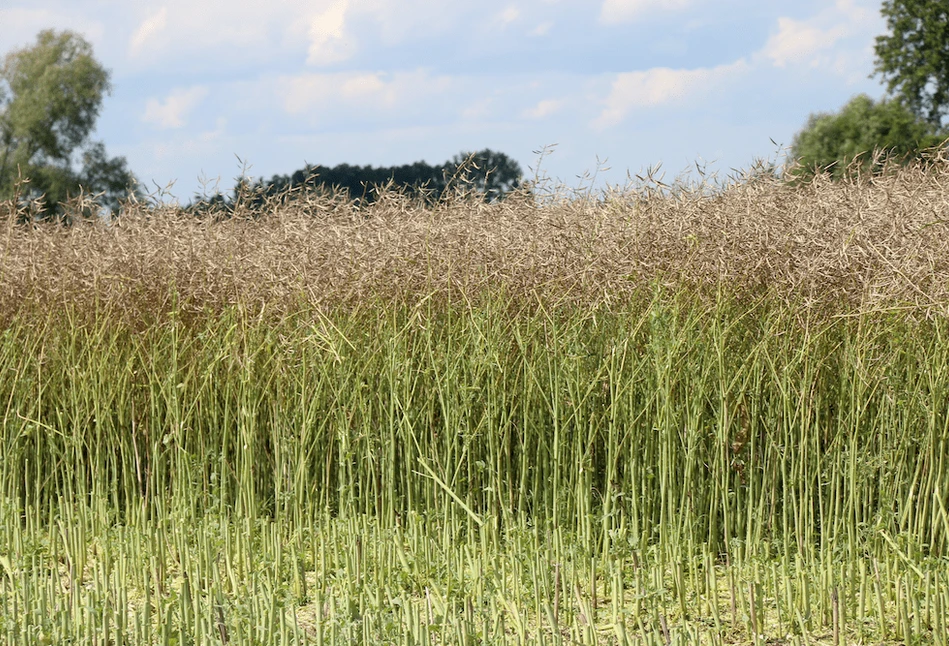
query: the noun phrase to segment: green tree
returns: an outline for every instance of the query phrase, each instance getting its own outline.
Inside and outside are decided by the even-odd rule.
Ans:
[[[488,202],[502,199],[509,193],[520,185],[523,175],[520,165],[506,154],[485,149],[475,153],[463,152],[456,155],[451,161],[445,164],[445,175],[483,195]]]
[[[907,161],[917,157],[920,151],[939,145],[945,135],[930,123],[919,118],[897,100],[882,100],[876,103],[866,94],[854,97],[839,113],[820,113],[811,115],[804,129],[795,135],[789,155],[801,164],[793,174],[797,177],[809,176],[817,169],[828,169],[837,179],[847,172],[856,157],[863,155],[856,168],[870,170],[874,151],[881,150],[891,157]]]
[[[94,59],[91,45],[80,36],[69,31],[59,32],[47,30],[39,33],[35,45],[8,53],[0,67],[0,198],[10,198],[19,177],[29,178],[28,190],[32,197],[42,196],[49,214],[56,211],[59,204],[82,190],[93,193],[104,193],[103,205],[116,209],[119,199],[135,188],[135,179],[128,169],[124,158],[107,158],[103,144],[89,140],[105,96],[110,91],[109,73]],[[81,161],[81,170],[74,170],[74,161]]]
[[[377,197],[377,188],[390,186],[411,196],[423,196],[429,200],[440,200],[450,188],[462,188],[490,202],[502,199],[520,184],[523,173],[518,163],[503,153],[487,149],[474,153],[461,152],[439,166],[433,166],[421,161],[411,164],[389,167],[355,166],[344,163],[330,168],[319,165],[308,165],[290,175],[275,175],[269,180],[262,180],[247,188],[251,196],[248,202],[252,207],[261,205],[265,199],[284,193],[289,189],[304,190],[320,190],[333,189],[345,191],[350,198],[364,204],[372,203]],[[198,213],[213,206],[233,205],[233,200],[216,195],[211,201],[204,197],[198,197],[190,208]]]
[[[876,58],[875,73],[883,76],[889,92],[895,96],[915,114],[937,127],[941,124],[942,117],[949,112],[949,3],[945,0],[884,0],[881,12],[886,19],[890,34],[877,37],[875,48]]]

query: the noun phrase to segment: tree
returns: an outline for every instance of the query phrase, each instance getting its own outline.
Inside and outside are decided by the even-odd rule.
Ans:
[[[440,200],[449,188],[454,187],[469,190],[489,201],[501,200],[521,183],[522,171],[518,163],[503,153],[487,149],[474,153],[461,152],[437,167],[423,161],[392,167],[355,166],[346,164],[329,167],[308,165],[290,175],[275,175],[266,181],[262,180],[249,188],[251,206],[259,206],[265,199],[279,195],[289,190],[320,190],[333,189],[345,191],[350,198],[365,204],[374,202],[377,196],[374,188],[391,186],[411,196],[422,196],[429,200]],[[200,199],[192,206],[196,210],[205,209],[209,204],[206,199]],[[213,204],[227,204],[228,200],[222,197]]]
[[[883,76],[889,92],[896,95],[912,112],[937,127],[941,124],[942,117],[949,112],[949,4],[944,0],[884,0],[881,12],[886,19],[890,34],[877,37],[875,48],[876,56],[875,73]]]
[[[856,157],[864,155],[857,167],[866,171],[871,166],[873,151],[882,150],[892,157],[907,161],[917,157],[920,151],[939,145],[945,134],[928,122],[919,118],[897,100],[883,100],[875,103],[869,96],[862,94],[854,98],[838,113],[820,113],[811,115],[804,129],[794,136],[790,156],[801,164],[794,174],[798,177],[810,175],[816,170],[828,169],[835,178],[843,177]]]
[[[446,176],[451,177],[472,188],[490,201],[501,199],[520,185],[523,175],[520,165],[505,154],[487,149],[474,153],[463,152],[456,155],[451,162],[445,164]]]
[[[8,53],[0,67],[0,198],[12,198],[19,177],[29,178],[28,190],[32,196],[42,196],[48,213],[57,210],[59,204],[80,192],[105,193],[104,205],[116,209],[119,198],[134,190],[135,180],[122,157],[108,159],[103,143],[89,141],[105,95],[110,92],[109,73],[94,59],[91,45],[80,36],[69,31],[59,32],[47,30],[39,33],[35,45]],[[72,164],[78,157],[83,169],[75,171]]]

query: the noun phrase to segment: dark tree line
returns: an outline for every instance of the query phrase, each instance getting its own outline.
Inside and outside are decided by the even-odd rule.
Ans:
[[[407,195],[434,202],[443,199],[447,193],[456,190],[466,191],[488,201],[501,200],[520,185],[523,174],[519,163],[502,153],[487,149],[474,153],[463,152],[440,165],[431,165],[423,161],[391,167],[379,167],[342,164],[336,166],[308,165],[288,175],[274,175],[270,179],[251,182],[240,177],[230,197],[216,195],[196,201],[189,208],[200,212],[213,207],[227,209],[240,199],[244,205],[254,208],[270,199],[300,191],[325,191],[340,192],[362,205],[375,202],[382,190],[388,188],[401,191]]]

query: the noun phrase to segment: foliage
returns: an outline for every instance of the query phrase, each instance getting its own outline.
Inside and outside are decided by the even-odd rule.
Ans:
[[[805,128],[796,134],[791,149],[791,157],[799,162],[800,166],[791,172],[794,177],[810,176],[817,170],[828,170],[834,178],[839,178],[854,171],[880,170],[883,158],[875,157],[875,151],[883,151],[889,156],[904,161],[912,160],[923,150],[939,145],[945,135],[928,123],[919,119],[898,101],[892,100],[873,101],[869,96],[863,94],[854,98],[837,113],[820,113],[811,115]]]
[[[266,200],[294,191],[325,192],[334,191],[341,192],[362,205],[372,204],[387,189],[395,189],[407,195],[433,202],[446,197],[450,189],[457,189],[478,195],[487,201],[501,200],[518,187],[523,173],[518,163],[503,153],[486,149],[475,153],[461,152],[449,161],[437,166],[430,165],[423,161],[392,167],[379,167],[342,164],[336,166],[308,165],[290,175],[273,175],[270,180],[251,183],[240,177],[229,200],[220,194],[202,198],[188,208],[195,212],[207,212],[216,207],[230,207],[241,201],[252,209],[260,206]]]
[[[877,60],[874,72],[883,76],[889,92],[894,93],[914,113],[935,126],[939,126],[943,116],[949,113],[949,4],[944,0],[884,0],[881,12],[886,19],[890,34],[877,37],[875,49]]]
[[[40,197],[47,213],[55,211],[62,202],[83,192],[104,193],[104,205],[114,209],[135,181],[123,158],[108,158],[103,144],[89,139],[100,111],[103,98],[110,90],[109,73],[94,59],[91,45],[76,33],[47,30],[39,34],[35,45],[8,53],[0,67],[0,197],[9,198],[17,192],[16,184],[23,178],[29,179],[28,192],[30,197]],[[78,154],[82,170],[72,168]]]
[[[520,185],[523,173],[518,163],[503,153],[487,149],[477,152],[462,152],[454,156],[452,160],[443,165],[446,175],[454,179],[462,190],[468,189],[482,195],[489,201],[502,199]]]

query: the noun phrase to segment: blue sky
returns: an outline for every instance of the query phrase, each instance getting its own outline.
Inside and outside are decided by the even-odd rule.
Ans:
[[[879,77],[872,78],[874,37],[886,31],[878,2],[857,0],[491,0],[468,4],[443,0],[179,0],[1,0],[0,54],[32,43],[40,29],[73,29],[92,43],[97,58],[112,71],[113,93],[105,101],[95,137],[104,141],[110,155],[125,155],[133,172],[152,189],[175,181],[170,193],[186,203],[204,185],[229,190],[240,171],[237,156],[250,165],[249,175],[267,177],[313,164],[397,165],[421,160],[439,164],[461,151],[493,148],[518,160],[529,176],[537,166],[539,148],[557,144],[541,165],[542,172],[572,188],[582,186],[581,176],[599,170],[596,184],[617,183],[661,162],[668,180],[697,162],[722,174],[780,154],[773,141],[788,146],[811,112],[839,110],[854,94],[884,95]]]

